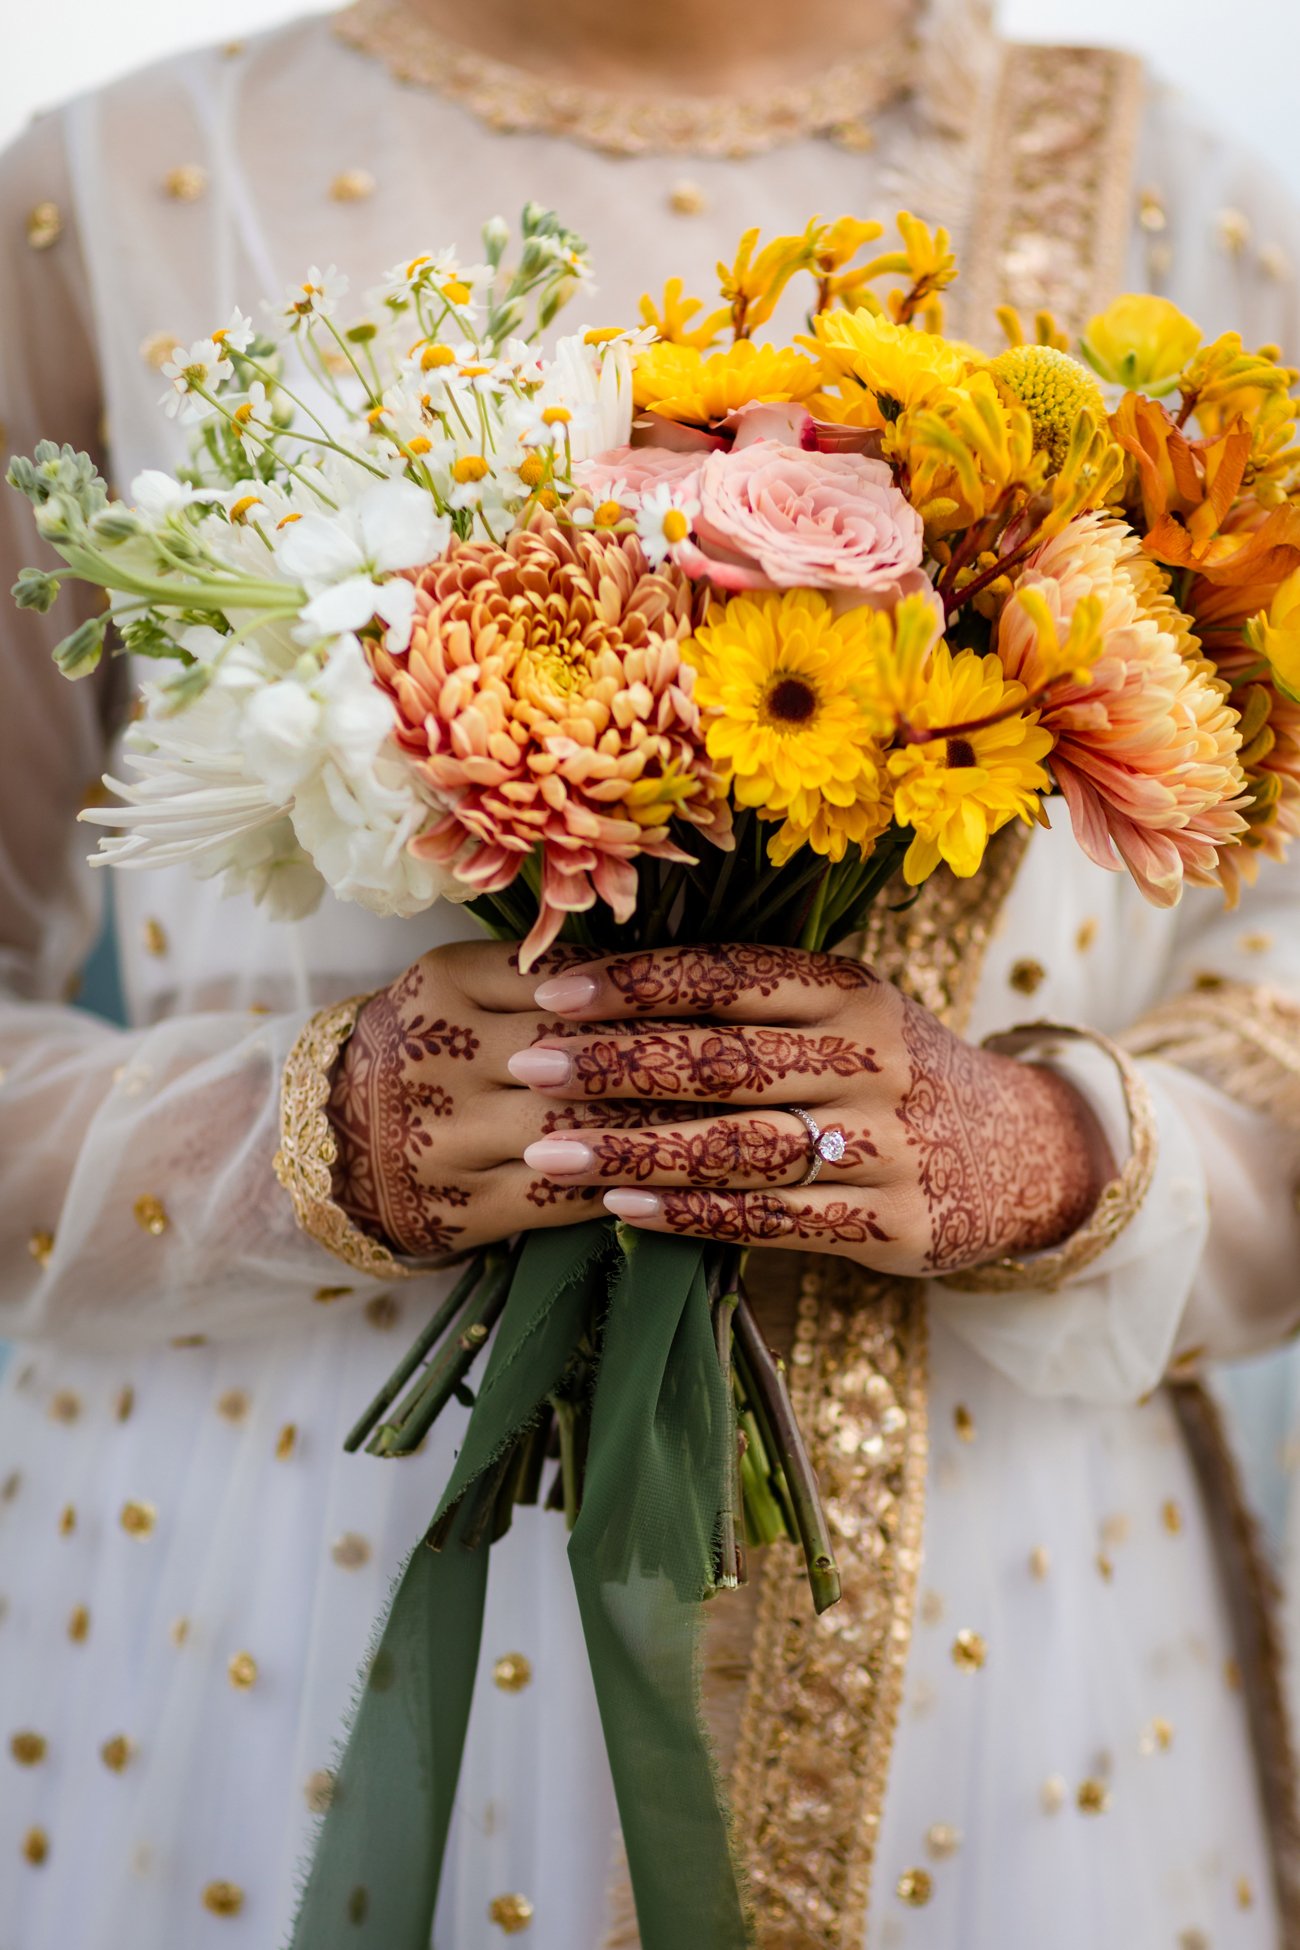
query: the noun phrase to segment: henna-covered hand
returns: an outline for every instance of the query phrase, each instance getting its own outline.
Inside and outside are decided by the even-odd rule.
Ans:
[[[527,1164],[555,1187],[583,1193],[613,1185],[605,1204],[621,1217],[648,1228],[751,1244],[811,1244],[888,1272],[926,1276],[1055,1245],[1086,1219],[1114,1167],[1093,1113],[1065,1078],[969,1045],[868,968],[834,955],[742,947],[672,949],[563,968],[536,988],[536,1005],[570,1020],[562,1036],[544,1035],[511,1058],[510,1072],[552,1107],[546,1131],[524,1150]],[[804,1107],[837,1142],[814,1184],[803,1185],[812,1157],[810,1134],[788,1106]],[[627,1117],[634,1098],[655,1105],[659,1114]]]

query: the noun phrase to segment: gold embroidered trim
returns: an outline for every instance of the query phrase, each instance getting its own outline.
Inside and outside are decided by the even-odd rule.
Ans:
[[[1131,223],[1132,176],[1144,94],[1142,63],[1136,57],[1111,50],[1076,47],[1014,45],[1007,48],[993,110],[988,120],[981,192],[966,251],[962,313],[966,334],[979,342],[992,330],[996,305],[1007,302],[1028,314],[1047,308],[1066,329],[1075,331],[1122,287]]]
[[[1204,1077],[1240,1103],[1265,1113],[1287,1129],[1300,1131],[1300,1005],[1293,996],[1266,986],[1217,982],[1211,987],[1197,988],[1152,1011],[1124,1034],[1124,1044],[1132,1053],[1161,1058]]]
[[[1264,1818],[1269,1833],[1282,1950],[1300,1948],[1300,1811],[1280,1609],[1280,1592],[1243,1489],[1241,1473],[1218,1406],[1211,1394],[1198,1382],[1177,1382],[1168,1385],[1198,1481],[1242,1675]]]
[[[443,36],[414,8],[400,0],[357,0],[333,21],[334,30],[345,43],[384,60],[398,80],[430,88],[462,106],[496,131],[549,134],[614,154],[681,154],[738,158],[813,136],[841,137],[848,147],[862,147],[863,122],[906,92],[919,67],[916,33],[905,26],[865,56],[837,64],[809,82],[761,92],[719,96],[645,96],[575,84],[560,84],[473,51]]]
[[[359,1230],[333,1200],[332,1170],[337,1160],[337,1140],[328,1116],[331,1074],[369,996],[358,996],[323,1010],[311,1018],[295,1042],[284,1067],[281,1091],[281,1143],[273,1162],[277,1178],[290,1196],[299,1226],[356,1271],[383,1281],[412,1276],[416,1269],[400,1262],[388,1247]]]
[[[1129,1154],[1119,1174],[1104,1188],[1089,1219],[1059,1247],[1024,1260],[1007,1257],[943,1277],[943,1284],[969,1293],[998,1293],[1032,1291],[1054,1292],[1079,1275],[1113,1244],[1139,1212],[1150,1190],[1158,1155],[1157,1125],[1150,1093],[1142,1076],[1125,1052],[1109,1039],[1086,1028],[1038,1022],[985,1038],[985,1046],[1012,1057],[1037,1049],[1042,1060],[1050,1060],[1050,1042],[1063,1037],[1089,1041],[1102,1049],[1115,1065],[1121,1081],[1129,1128]]]

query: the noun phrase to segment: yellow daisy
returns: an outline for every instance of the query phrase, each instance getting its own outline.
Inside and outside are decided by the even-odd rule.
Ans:
[[[878,738],[883,725],[864,691],[875,624],[873,611],[859,608],[837,617],[830,602],[816,591],[736,596],[714,612],[683,650],[696,672],[693,696],[705,715],[707,751],[741,807],[757,808],[761,818],[785,821],[769,849],[778,865],[804,844],[833,859],[841,859],[850,844],[867,848],[888,822],[888,784]]]
[[[816,342],[823,358],[826,384],[840,384],[842,399],[818,402],[825,417],[881,428],[897,419],[901,411],[925,402],[944,389],[960,385],[971,368],[961,349],[941,336],[898,324],[863,309],[855,311],[823,311],[815,320]]]
[[[888,768],[894,787],[894,817],[914,832],[904,863],[904,875],[909,885],[919,885],[944,860],[958,877],[970,877],[978,870],[992,835],[1013,818],[1032,821],[1049,782],[1043,763],[1054,740],[1037,722],[1037,714],[1014,710],[1026,695],[1023,685],[1006,681],[998,657],[965,650],[954,655],[944,642],[935,647],[908,719],[916,729],[968,726],[1008,709],[1012,714],[985,728],[905,746],[889,753]]]
[[[704,425],[715,423],[745,404],[802,401],[814,392],[821,378],[818,364],[795,350],[741,340],[726,349],[709,354],[693,346],[660,342],[645,347],[636,356],[634,379],[634,405],[675,421]]]

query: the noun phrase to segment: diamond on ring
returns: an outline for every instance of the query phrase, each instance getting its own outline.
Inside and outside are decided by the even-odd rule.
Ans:
[[[810,1142],[810,1155],[807,1171],[796,1187],[800,1188],[812,1183],[820,1173],[823,1163],[836,1163],[843,1157],[846,1149],[846,1139],[843,1131],[838,1129],[823,1131],[811,1113],[799,1107],[790,1106],[790,1110],[806,1127]]]

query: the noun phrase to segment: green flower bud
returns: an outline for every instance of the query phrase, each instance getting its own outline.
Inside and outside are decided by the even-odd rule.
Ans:
[[[74,679],[88,675],[96,669],[103,653],[107,617],[101,616],[85,621],[58,645],[53,653],[56,665],[65,676]]]
[[[35,568],[28,567],[22,570],[11,592],[18,607],[46,613],[51,609],[59,593],[61,585],[59,579],[53,575]]]

